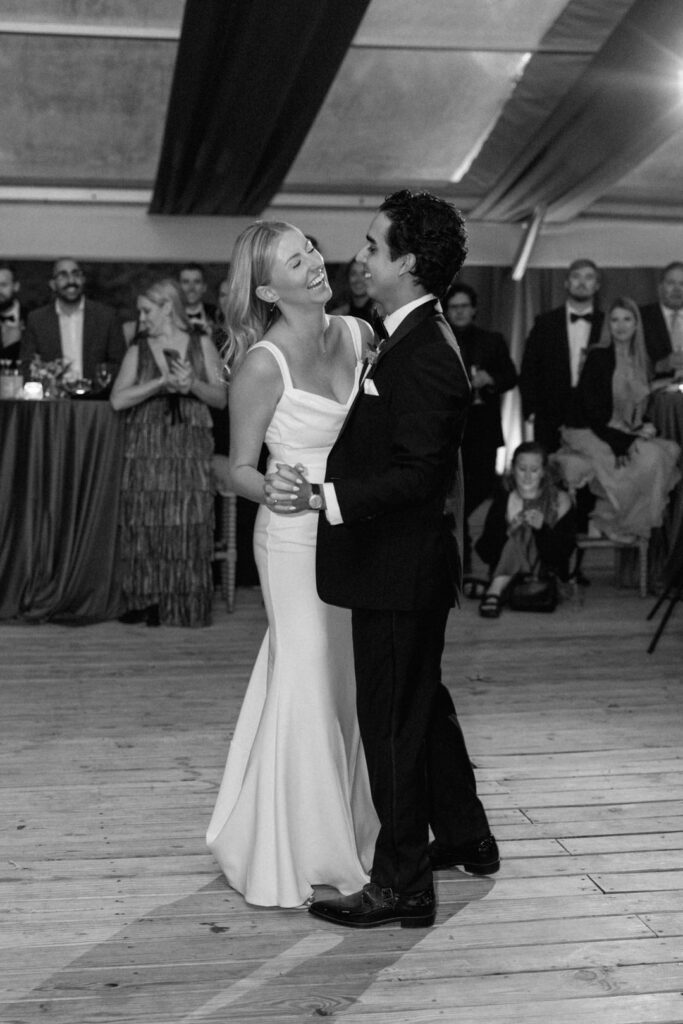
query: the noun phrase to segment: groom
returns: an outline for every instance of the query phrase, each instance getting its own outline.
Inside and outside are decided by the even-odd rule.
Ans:
[[[298,501],[320,511],[317,545],[318,594],[326,603],[351,608],[358,713],[373,798],[380,824],[369,884],[351,896],[313,902],[311,914],[341,925],[361,928],[399,921],[403,927],[430,926],[435,920],[433,871],[458,865],[476,874],[497,872],[500,858],[479,797],[469,757],[450,694],[440,679],[446,622],[460,583],[460,557],[445,506],[453,485],[470,396],[468,379],[453,335],[438,303],[464,261],[467,235],[460,215],[450,204],[430,194],[399,191],[386,199],[369,227],[367,241],[356,257],[364,266],[368,295],[384,309],[386,335],[374,364],[365,371],[358,394],[328,458],[325,484],[300,486]],[[428,844],[429,826],[436,840]]]

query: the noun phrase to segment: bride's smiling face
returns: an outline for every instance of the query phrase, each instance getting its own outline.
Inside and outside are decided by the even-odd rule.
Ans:
[[[261,296],[266,301],[275,301],[286,304],[307,304],[324,305],[330,298],[332,293],[328,281],[323,259],[312,243],[295,227],[281,235],[276,249],[271,269],[270,281]],[[277,298],[271,298],[265,291],[271,292]]]

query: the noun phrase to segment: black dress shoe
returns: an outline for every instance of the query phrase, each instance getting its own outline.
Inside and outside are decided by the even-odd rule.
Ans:
[[[398,922],[405,928],[429,927],[434,923],[436,906],[434,891],[431,887],[414,894],[401,897],[394,894],[392,889],[381,887],[374,883],[367,883],[361,891],[348,896],[334,899],[315,901],[309,908],[309,912],[317,917],[335,924],[357,928],[367,928]]]
[[[463,870],[471,874],[488,875],[497,872],[500,866],[500,859],[496,840],[491,834],[484,839],[464,844],[456,848],[447,848],[435,841],[430,844],[428,852],[432,870],[436,871],[443,870],[457,866],[462,866]]]

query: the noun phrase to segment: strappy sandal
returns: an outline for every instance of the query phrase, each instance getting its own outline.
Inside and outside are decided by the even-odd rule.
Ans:
[[[487,583],[483,580],[473,577],[465,577],[463,581],[462,592],[465,597],[471,599],[481,599],[486,595]]]
[[[486,618],[496,618],[500,616],[501,610],[501,598],[495,594],[486,594],[479,605],[479,615]]]

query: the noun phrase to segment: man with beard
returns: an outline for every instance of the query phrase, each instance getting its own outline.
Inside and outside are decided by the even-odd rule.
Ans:
[[[596,307],[596,297],[600,287],[600,272],[592,259],[580,258],[570,264],[565,282],[566,298],[564,305],[538,316],[527,339],[521,368],[520,381],[524,418],[533,424],[534,438],[550,454],[558,449],[561,441],[560,430],[561,426],[581,426],[576,407],[576,391],[588,348],[598,342],[604,316]]]
[[[122,328],[113,310],[103,304],[84,298],[84,274],[77,261],[68,256],[55,261],[49,285],[54,296],[54,301],[31,312],[28,317],[21,347],[22,370],[25,378],[29,375],[31,360],[37,355],[43,362],[51,362],[61,357],[69,365],[65,378],[73,380],[85,378],[93,382],[97,379],[98,367],[105,363],[112,378],[116,375],[126,350]]]
[[[25,326],[24,315],[18,298],[19,286],[14,268],[9,263],[0,263],[0,359],[16,361],[20,358],[20,347],[21,337]]]

